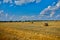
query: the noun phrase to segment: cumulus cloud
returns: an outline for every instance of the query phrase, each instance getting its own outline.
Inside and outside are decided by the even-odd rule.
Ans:
[[[58,7],[60,7],[60,1],[55,5]]]
[[[4,3],[8,3],[10,1],[8,0],[3,0]]]
[[[4,13],[4,11],[2,9],[0,12],[1,17],[0,15],[0,21],[4,20],[5,21],[16,21],[23,20],[21,21],[30,20],[36,20],[36,17],[38,17],[34,15],[30,16],[24,15],[26,16],[22,16],[12,15],[7,14],[9,13]],[[2,14],[3,14],[3,15],[2,16]]]
[[[34,20],[36,16],[32,15],[33,16],[21,16],[20,15],[19,20]]]
[[[4,11],[2,10],[0,10],[0,21],[5,21],[9,20],[9,16],[8,13],[4,13]]]
[[[56,18],[60,18],[60,15],[57,15]]]
[[[53,17],[55,13],[53,10],[50,15],[50,17]]]
[[[0,10],[0,17],[3,16],[3,10]]]
[[[25,15],[26,16],[21,16],[20,15],[19,20],[24,20],[22,21],[27,20],[39,20],[40,19],[38,15],[33,15],[29,16]]]
[[[15,17],[15,15],[11,15],[9,18],[9,20],[13,20]]]
[[[41,1],[39,0],[15,0],[15,4],[18,5],[26,4],[29,3],[34,2],[39,3]]]
[[[42,0],[36,0],[36,3],[38,3]]]
[[[22,17],[19,19],[23,20],[27,20],[25,19],[29,17],[25,16],[21,16]]]
[[[0,10],[0,14],[2,14],[3,10]]]
[[[19,1],[15,1],[16,6],[17,5],[21,5],[24,4],[24,1],[20,0]]]
[[[7,19],[9,15],[8,14],[7,12],[5,15],[5,16]]]
[[[43,11],[41,11],[40,15],[44,15],[50,8],[50,7],[49,5],[47,9],[46,7]]]
[[[42,11],[40,12],[40,16],[43,17],[43,16],[45,17],[48,16],[46,17],[51,17],[52,18],[56,12],[56,9],[57,11],[60,7],[60,2],[59,0],[55,6],[49,6]],[[54,1],[54,3],[55,3],[55,2]],[[45,15],[46,15],[47,16],[45,16]]]
[[[9,3],[7,2],[12,3],[12,0],[3,0],[3,3]]]
[[[3,0],[3,3],[9,3],[19,5],[28,4],[26,3],[31,3],[36,2],[34,3],[38,3],[42,0]],[[1,3],[1,2],[0,1],[0,3]]]

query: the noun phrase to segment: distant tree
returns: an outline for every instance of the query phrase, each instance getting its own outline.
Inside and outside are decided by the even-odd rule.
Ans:
[[[14,21],[10,21],[8,22],[12,22]]]

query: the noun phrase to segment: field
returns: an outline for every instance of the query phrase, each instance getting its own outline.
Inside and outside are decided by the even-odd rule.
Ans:
[[[46,26],[44,25],[45,21],[40,21],[42,22],[32,22],[34,23],[30,22],[0,22],[0,40],[60,40],[60,21],[48,21],[48,26]]]

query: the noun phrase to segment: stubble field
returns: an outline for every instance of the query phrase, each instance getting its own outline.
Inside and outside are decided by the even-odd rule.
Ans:
[[[0,22],[0,40],[60,40],[60,21],[48,21],[48,26],[46,26],[44,25],[45,21],[40,21],[42,22],[33,22],[35,23],[29,22]]]

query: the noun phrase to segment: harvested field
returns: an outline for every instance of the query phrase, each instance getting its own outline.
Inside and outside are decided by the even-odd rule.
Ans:
[[[60,21],[48,21],[48,26],[45,26],[44,23],[46,22],[43,21],[41,22],[34,22],[33,24],[30,22],[23,22],[25,23],[19,22],[0,22],[0,40],[60,40]]]

